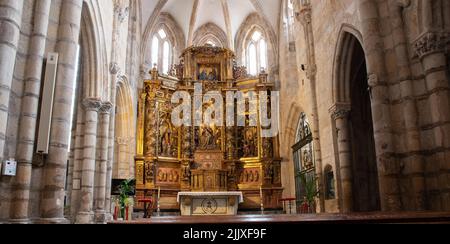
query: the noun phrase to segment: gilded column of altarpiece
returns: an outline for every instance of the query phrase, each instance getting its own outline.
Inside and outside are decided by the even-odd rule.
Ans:
[[[175,66],[169,75],[160,75],[155,67],[151,72],[151,79],[145,81],[139,100],[136,166],[137,196],[160,193],[160,206],[162,211],[179,210],[176,198],[179,191],[243,191],[245,201],[239,208],[248,210],[260,208],[262,190],[265,209],[277,209],[281,207],[279,200],[282,194],[281,169],[278,146],[278,137],[262,138],[259,122],[254,128],[250,126],[249,118],[259,118],[259,113],[252,117],[249,108],[252,104],[259,108],[258,99],[245,99],[245,113],[246,123],[244,127],[207,125],[175,127],[172,123],[171,116],[173,109],[180,104],[171,104],[171,98],[176,91],[185,91],[189,93],[193,102],[196,95],[194,85],[202,84],[202,94],[212,91],[218,91],[223,97],[223,106],[227,103],[227,93],[240,91],[244,93],[266,91],[270,96],[274,84],[267,80],[267,75],[263,70],[258,77],[249,77],[246,73],[245,68],[236,66],[234,53],[227,49],[209,46],[188,48],[182,55],[180,64]],[[234,100],[236,109],[243,101]],[[211,104],[205,103],[202,108],[204,112]],[[196,113],[193,106],[192,117]]]

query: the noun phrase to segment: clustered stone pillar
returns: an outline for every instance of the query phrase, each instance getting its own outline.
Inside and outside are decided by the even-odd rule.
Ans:
[[[340,104],[336,105],[331,109],[332,117],[335,121],[337,131],[339,160],[339,167],[341,186],[341,197],[342,207],[341,211],[345,213],[353,212],[353,178],[352,157],[350,133],[349,116],[351,108],[349,104]]]
[[[399,165],[394,155],[395,147],[393,140],[391,121],[388,86],[386,81],[387,75],[385,64],[385,58],[383,50],[384,45],[379,28],[380,25],[377,2],[373,0],[359,0],[358,5],[361,23],[362,35],[363,35],[367,66],[369,78],[368,80],[372,95],[372,109],[374,124],[374,136],[377,156],[378,176],[380,191],[380,197],[381,207],[383,211],[400,211],[402,208],[402,203],[400,197],[400,191],[398,181]]]
[[[316,175],[318,183],[319,195],[319,212],[325,212],[325,186],[323,176],[322,154],[321,150],[320,135],[319,114],[317,94],[317,69],[315,53],[315,48],[313,30],[311,14],[312,14],[311,4],[308,2],[303,2],[300,10],[299,19],[304,28],[305,38],[305,42],[307,43],[308,65],[307,77],[310,81],[311,90],[312,112],[311,116],[312,122],[314,152],[316,171]]]
[[[16,57],[20,35],[20,30],[23,4],[24,0],[0,0],[0,162],[4,160],[4,154],[6,135],[11,89],[12,82]]]
[[[94,204],[94,191],[95,169],[95,157],[97,141],[98,114],[101,104],[100,100],[88,98],[83,101],[83,105],[85,110],[84,139],[84,143],[83,164],[81,176],[81,187],[80,206],[77,217],[76,223],[82,224],[93,223],[94,214],[93,210]]]
[[[115,139],[115,118],[116,112],[115,114],[116,95],[117,87],[116,89],[117,76],[119,69],[117,65],[111,64],[110,68],[110,72],[112,76],[111,96],[111,100],[112,108],[110,112],[110,121],[109,130],[108,137],[109,135],[108,144],[108,156],[106,176],[107,181],[106,182],[106,190],[105,203],[106,219],[108,220],[112,218],[111,212],[111,196],[112,180],[114,159]]]
[[[109,137],[110,113],[113,105],[109,102],[105,102],[107,103],[103,103],[100,109],[98,138],[100,147],[98,159],[99,159],[98,166],[98,171],[97,178],[98,176],[97,195],[95,201],[96,208],[95,217],[95,222],[100,223],[104,223],[106,220],[106,209],[105,211],[106,203],[106,191],[107,179],[108,157]]]
[[[430,202],[433,203],[432,210],[450,210],[450,205],[449,168],[450,142],[449,138],[450,134],[450,92],[449,81],[447,75],[447,60],[444,52],[447,39],[447,34],[432,31],[424,33],[415,43],[416,51],[420,58],[424,69],[427,90],[428,100],[430,108],[432,132],[434,140],[433,143],[433,154],[432,159],[426,166],[427,172],[433,179],[427,181],[427,185],[430,196]]]
[[[78,212],[80,198],[81,184],[82,170],[83,158],[84,132],[84,116],[82,104],[78,103],[77,115],[77,119],[75,141],[74,150],[72,176],[72,182],[69,183],[72,184],[70,194],[71,192],[70,203],[70,208],[72,221],[75,219]]]
[[[30,222],[28,208],[29,208],[31,180],[32,174],[32,163],[34,152],[35,138],[35,134],[37,126],[37,122],[41,84],[43,61],[50,14],[51,0],[42,0],[36,2],[34,17],[34,21],[33,30],[30,41],[29,55],[27,61],[25,72],[25,79],[24,92],[21,110],[18,135],[17,158],[18,163],[17,174],[14,185],[14,198],[11,213],[11,219],[13,222],[26,223]]]
[[[409,6],[410,1],[387,1],[389,9],[394,43],[394,48],[397,60],[397,81],[401,90],[402,99],[403,115],[405,127],[404,137],[406,153],[403,160],[404,166],[403,174],[410,178],[411,186],[408,190],[411,201],[405,204],[405,210],[424,210],[426,201],[425,196],[424,163],[424,158],[420,153],[422,147],[419,126],[419,115],[416,104],[413,83],[413,77],[410,65],[409,56],[409,48],[405,31],[406,27],[403,18],[403,9]]]
[[[57,74],[52,121],[49,152],[44,169],[44,179],[41,200],[41,218],[40,222],[49,223],[57,223],[68,222],[64,217],[64,208],[65,188],[68,154],[68,146],[71,123],[70,119],[72,110],[72,98],[74,94],[74,90],[76,59],[78,48],[82,7],[83,0],[62,0],[58,32],[57,46],[56,49],[59,53],[59,66]]]
[[[98,112],[101,106],[101,101],[89,98],[83,101],[83,105],[85,109],[84,143],[84,149],[82,169],[81,186],[80,207],[76,219],[76,223],[81,224],[85,224],[92,223],[94,219],[93,205],[94,197],[95,164],[97,139],[98,117]]]

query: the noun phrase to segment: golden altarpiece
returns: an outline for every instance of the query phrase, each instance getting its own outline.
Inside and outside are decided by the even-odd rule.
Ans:
[[[159,192],[160,197],[159,204],[162,211],[178,211],[177,194],[181,192],[211,192],[242,191],[245,201],[239,206],[241,210],[260,210],[262,196],[265,209],[279,209],[281,206],[279,201],[282,195],[281,170],[277,137],[271,138],[262,138],[260,126],[251,127],[247,121],[245,126],[224,127],[206,125],[189,127],[183,126],[177,128],[172,123],[171,117],[172,111],[178,105],[171,102],[172,95],[177,91],[187,91],[194,98],[194,84],[202,84],[203,93],[210,91],[218,91],[223,94],[223,104],[226,104],[226,95],[228,91],[254,92],[267,91],[269,95],[273,88],[273,83],[269,82],[265,71],[257,77],[248,77],[244,67],[236,67],[234,53],[227,49],[209,46],[189,48],[182,53],[180,64],[175,66],[168,76],[159,75],[155,67],[151,72],[151,80],[144,80],[144,86],[140,94],[138,117],[137,154],[135,158],[136,168],[137,198],[149,192]],[[253,102],[246,99],[246,117],[250,116],[247,103]]]

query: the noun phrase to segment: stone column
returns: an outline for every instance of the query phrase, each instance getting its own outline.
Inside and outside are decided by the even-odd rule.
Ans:
[[[98,178],[97,195],[95,201],[96,205],[95,216],[95,223],[105,223],[106,219],[105,202],[106,204],[106,187],[107,181],[108,155],[109,137],[110,113],[113,106],[111,102],[107,102],[103,103],[100,109],[99,124],[98,141],[99,146],[100,150],[99,151],[98,174]]]
[[[106,184],[105,201],[106,220],[112,219],[111,210],[111,196],[112,180],[114,159],[115,137],[115,115],[116,95],[117,89],[116,85],[117,79],[117,75],[120,70],[117,64],[111,63],[110,68],[110,72],[112,76],[111,94],[111,98],[112,108],[110,114],[110,121],[109,130],[108,137],[109,135],[108,144],[108,156],[106,176]]]
[[[340,197],[341,199],[341,211],[345,213],[353,212],[353,179],[352,156],[352,147],[351,143],[350,134],[349,115],[351,108],[349,104],[339,104],[334,106],[330,111],[334,120],[335,120],[337,132],[338,143],[339,163],[339,167],[341,187]]]
[[[373,0],[359,0],[358,5],[361,23],[362,32],[368,72],[368,81],[371,88],[372,96],[372,109],[374,124],[374,135],[377,158],[378,173],[380,192],[380,197],[381,207],[383,211],[401,211],[402,205],[398,181],[399,167],[397,160],[394,155],[395,147],[393,140],[389,99],[389,92],[387,82],[387,74],[385,65],[384,46],[383,40],[381,37],[379,26],[380,26],[377,2]]]
[[[117,149],[117,177],[120,179],[129,179],[130,177],[130,172],[128,158],[128,151],[130,140],[130,138],[117,137],[116,139]]]
[[[415,43],[416,51],[421,60],[424,69],[427,91],[428,102],[430,107],[431,122],[433,139],[433,153],[432,160],[427,165],[427,171],[431,177],[436,177],[436,180],[432,180],[427,184],[429,193],[438,192],[439,196],[435,194],[430,196],[430,202],[433,203],[432,209],[441,211],[450,210],[450,188],[448,182],[450,166],[449,161],[450,149],[450,91],[449,82],[447,74],[447,61],[444,51],[448,36],[446,34],[437,32],[426,32]]]
[[[110,88],[111,86],[110,98],[113,108],[110,115],[109,136],[108,155],[106,175],[106,189],[105,201],[106,219],[112,219],[111,210],[111,189],[113,170],[114,159],[115,133],[115,113],[117,86],[118,81],[121,76],[120,74],[119,59],[120,33],[120,26],[125,20],[129,15],[128,1],[116,0],[114,4],[113,37],[112,43],[111,60],[109,70],[112,78]]]
[[[305,36],[305,42],[307,43],[308,65],[307,77],[310,81],[311,90],[312,114],[311,114],[313,142],[314,148],[315,165],[316,169],[316,175],[318,183],[319,195],[319,212],[325,212],[325,185],[323,179],[323,169],[320,136],[319,113],[317,95],[317,69],[315,53],[315,49],[314,38],[311,14],[312,14],[311,4],[308,2],[303,2],[300,11],[299,19],[304,28]]]
[[[4,153],[9,106],[12,82],[16,57],[20,35],[21,19],[22,16],[23,0],[0,0],[0,162],[4,160]]]
[[[99,100],[90,98],[83,101],[83,105],[85,109],[84,145],[83,161],[81,184],[80,207],[77,215],[76,222],[78,224],[85,224],[92,223],[94,219],[93,207],[94,195],[95,166],[97,138],[98,117],[98,113],[101,103]]]
[[[41,218],[39,222],[48,223],[55,223],[68,222],[64,217],[64,208],[65,186],[68,155],[68,146],[71,123],[70,119],[72,110],[72,98],[74,94],[74,85],[76,74],[75,70],[79,36],[82,6],[83,0],[64,0],[62,2],[59,23],[57,45],[56,49],[59,53],[59,65],[57,75],[55,91],[49,152],[45,165],[43,175],[44,178],[41,199]]]
[[[406,27],[403,18],[403,9],[409,6],[410,1],[387,1],[389,9],[394,43],[394,49],[397,60],[397,80],[400,84],[399,86],[401,91],[404,123],[405,127],[404,138],[406,150],[406,156],[403,160],[404,167],[403,174],[410,178],[411,186],[407,191],[409,196],[410,201],[404,207],[410,207],[404,210],[425,210],[425,191],[424,168],[424,158],[420,153],[422,149],[420,132],[419,127],[419,115],[416,104],[413,83],[413,77],[410,65],[409,56],[409,47],[405,31]]]
[[[68,183],[73,185],[71,186],[72,191],[68,193],[71,194],[70,203],[71,216],[71,220],[74,222],[76,218],[78,211],[80,200],[81,183],[82,171],[83,158],[84,132],[84,111],[81,102],[79,102],[78,105],[77,120],[75,140],[74,151],[74,158],[72,180],[73,181]]]
[[[27,61],[25,72],[25,78],[24,95],[22,99],[21,113],[20,118],[17,151],[16,155],[18,163],[17,174],[14,185],[14,201],[12,205],[11,218],[12,222],[29,223],[29,212],[28,212],[30,196],[30,188],[32,169],[32,158],[33,160],[38,111],[44,53],[48,28],[51,0],[42,0],[35,3],[34,23],[32,35],[30,41],[29,55]],[[10,60],[15,60],[11,56]]]

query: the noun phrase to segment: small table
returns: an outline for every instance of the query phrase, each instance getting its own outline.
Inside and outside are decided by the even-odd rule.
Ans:
[[[289,214],[292,214],[292,202],[297,200],[295,199],[297,198],[282,198],[284,199],[280,199],[280,202],[284,203],[283,204],[284,209],[285,209],[287,215],[287,207],[289,207]],[[286,206],[286,202],[288,202],[288,206]]]
[[[143,203],[144,205],[144,218],[148,218],[151,217],[153,210],[153,199],[148,198],[144,198],[142,199],[138,199],[138,203]]]

